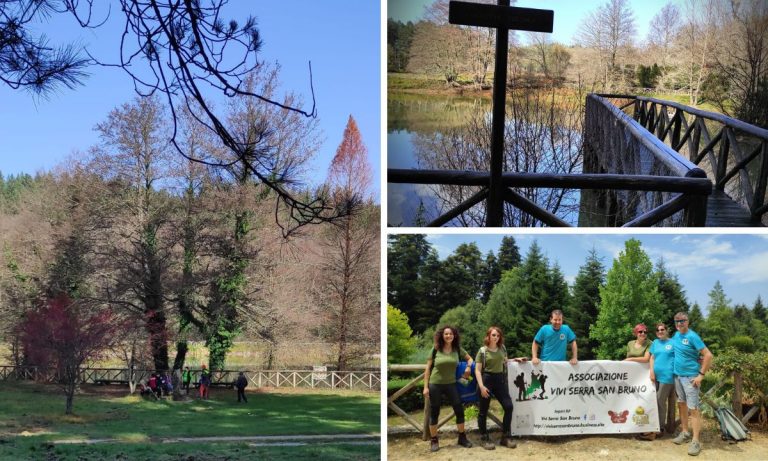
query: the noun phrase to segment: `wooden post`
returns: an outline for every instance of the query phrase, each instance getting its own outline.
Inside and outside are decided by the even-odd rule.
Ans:
[[[429,410],[430,404],[429,396],[425,396],[424,403],[424,421],[422,437],[424,441],[428,440],[430,437],[429,426],[430,418],[430,414]]]
[[[507,68],[508,38],[510,29],[543,32],[552,32],[554,13],[550,10],[510,7],[510,0],[498,0],[497,6],[456,1],[449,2],[449,23],[454,24],[496,28],[496,40],[493,97],[489,191],[486,210],[486,227],[499,227],[503,225],[503,212],[504,208],[503,195],[504,187],[501,180],[503,171]]]
[[[668,398],[667,403],[668,411],[666,423],[666,433],[672,434],[675,432],[677,404],[676,392],[674,388]]]
[[[738,371],[734,371],[733,375],[734,379],[734,389],[732,399],[732,409],[735,415],[740,419],[743,417],[742,404],[742,396],[743,378],[742,374]]]
[[[723,126],[721,130],[720,149],[717,160],[717,168],[715,172],[715,178],[716,188],[720,190],[724,190],[724,183],[721,182],[725,175],[727,170],[727,162],[729,147],[729,140],[727,134],[728,126]]]
[[[671,145],[673,150],[679,150],[678,146],[680,139],[682,118],[685,115],[681,109],[677,108],[672,122],[673,124],[672,132]]]

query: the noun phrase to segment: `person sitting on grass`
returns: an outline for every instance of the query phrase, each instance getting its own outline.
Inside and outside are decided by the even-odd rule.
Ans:
[[[238,377],[235,383],[235,387],[237,388],[237,393],[238,403],[241,402],[241,396],[243,402],[247,403],[247,399],[245,395],[245,389],[248,385],[248,381],[243,372],[240,372]]]

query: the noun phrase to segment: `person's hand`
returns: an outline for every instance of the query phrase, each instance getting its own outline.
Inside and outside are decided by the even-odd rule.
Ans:
[[[423,390],[423,395],[426,397],[430,396],[429,395],[429,389],[426,385]]]
[[[480,388],[480,392],[482,397],[485,398],[489,398],[490,395],[488,390],[485,386],[481,385]]]
[[[534,357],[532,360],[532,364],[534,365],[538,365],[542,362],[541,361],[538,357]]]
[[[655,383],[656,382],[656,378],[654,373],[652,370],[650,373],[650,380]]]
[[[570,359],[569,363],[572,365],[576,365],[578,363],[578,359],[575,357],[571,359]]]
[[[511,361],[519,363],[524,363],[528,361],[527,357],[517,357],[512,359],[511,360]]]
[[[465,379],[468,379],[471,375],[471,367],[469,366],[468,365],[465,369],[465,370],[463,375]]]
[[[691,380],[691,384],[695,387],[700,387],[701,383],[702,382],[704,377],[702,375],[698,375],[697,377]]]

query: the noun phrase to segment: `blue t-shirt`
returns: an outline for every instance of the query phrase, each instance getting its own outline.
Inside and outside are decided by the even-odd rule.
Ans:
[[[674,384],[674,347],[671,339],[661,340],[656,338],[651,345],[649,352],[653,355],[654,363],[654,372],[657,382],[665,384]]]
[[[533,340],[541,345],[541,350],[539,358],[543,361],[566,361],[566,350],[567,344],[575,340],[576,336],[568,325],[561,325],[560,330],[555,330],[550,323],[541,327]]]
[[[700,351],[707,347],[696,332],[690,329],[687,333],[681,334],[678,330],[672,338],[674,353],[674,375],[685,377],[694,377],[699,374],[700,366],[699,361]]]

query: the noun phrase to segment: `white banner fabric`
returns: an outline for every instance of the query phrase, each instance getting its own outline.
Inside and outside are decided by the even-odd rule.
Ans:
[[[609,434],[655,432],[659,430],[655,385],[650,381],[648,364],[633,362],[600,360],[582,362],[572,365],[568,362],[542,362],[536,367],[530,362],[520,363],[509,361],[508,366],[508,383],[514,407],[511,434],[525,435]]]

